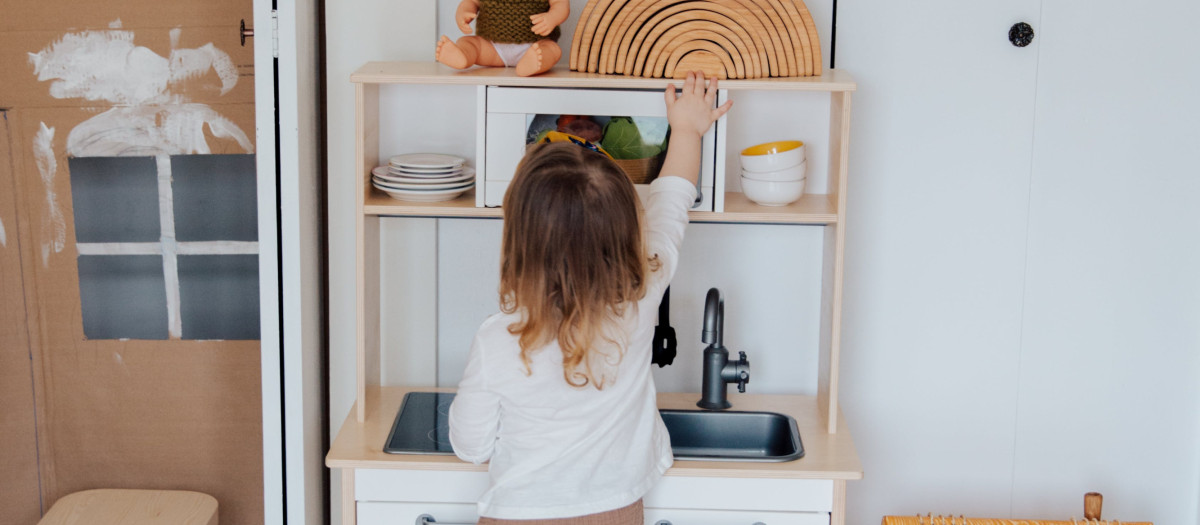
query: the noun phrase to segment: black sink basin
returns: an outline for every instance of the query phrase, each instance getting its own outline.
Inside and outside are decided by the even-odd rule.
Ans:
[[[756,412],[678,410],[659,410],[670,435],[675,458],[683,460],[756,461],[780,462],[794,460],[803,456],[804,452],[795,421],[790,417],[779,413]],[[453,454],[448,438],[448,409],[454,393],[412,392],[406,395],[384,448],[386,453],[407,454]]]
[[[671,437],[671,443],[676,459],[695,460],[769,461],[778,462],[791,461],[802,457],[804,452],[796,424],[791,417],[779,413],[760,412],[670,410],[659,410]]]

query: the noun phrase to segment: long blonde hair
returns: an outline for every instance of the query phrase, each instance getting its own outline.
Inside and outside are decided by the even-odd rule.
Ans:
[[[521,358],[529,374],[532,354],[556,339],[562,352],[564,378],[571,386],[603,388],[609,375],[593,366],[593,360],[604,359],[611,365],[623,358],[623,342],[612,328],[646,293],[646,276],[652,269],[643,241],[640,202],[630,180],[618,166],[607,157],[571,143],[552,143],[535,146],[520,163],[503,200],[504,221],[500,279],[500,304],[505,313],[521,312],[521,319],[508,327],[509,332],[520,337]],[[615,356],[598,347],[602,346],[617,350]]]

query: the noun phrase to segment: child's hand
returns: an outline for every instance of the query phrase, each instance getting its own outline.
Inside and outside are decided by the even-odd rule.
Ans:
[[[680,94],[676,97],[674,85],[668,85],[664,93],[669,124],[673,134],[683,132],[693,132],[698,136],[705,134],[712,124],[727,112],[732,104],[732,100],[728,101],[720,107],[713,109],[718,87],[718,81],[716,77],[711,78],[709,86],[705,89],[703,72],[689,72]]]

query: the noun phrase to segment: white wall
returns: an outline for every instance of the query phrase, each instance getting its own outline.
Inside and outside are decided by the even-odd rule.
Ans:
[[[1197,195],[1195,150],[1197,117],[1196,83],[1195,39],[1175,22],[1197,17],[1180,13],[1140,25],[1148,34],[1095,57],[1118,56],[1134,64],[1150,54],[1171,65],[1123,77],[1091,64],[1050,70],[1038,47],[1068,22],[1048,3],[1036,46],[1018,51],[1003,40],[1008,25],[1019,19],[1039,20],[1040,0],[910,3],[871,0],[839,3],[838,65],[854,73],[861,90],[854,95],[843,355],[843,406],[864,463],[867,479],[849,484],[849,524],[875,524],[883,514],[940,513],[1061,517],[1077,514],[1083,491],[1097,489],[1107,493],[1106,516],[1196,524],[1200,497],[1200,344],[1192,321],[1200,314],[1197,241],[1199,219],[1185,198]],[[803,323],[791,327],[775,311],[807,312],[815,307],[816,246],[802,226],[738,227],[699,224],[690,230],[672,306],[682,354],[676,365],[654,373],[666,390],[687,390],[700,373],[686,352],[698,348],[699,303],[707,286],[720,285],[729,299],[729,345],[748,351],[757,367],[750,391],[809,391],[816,356],[776,351],[806,337]],[[499,221],[385,220],[385,380],[418,384],[453,383],[455,337],[469,343],[467,329],[494,307],[495,274],[486,271],[491,258],[471,253],[470,246],[498,247]],[[328,4],[330,211],[331,426],[336,433],[353,401],[353,196],[348,171],[353,162],[353,94],[347,75],[367,60],[431,60],[438,23],[456,36],[447,20],[456,2],[440,0],[441,17],[425,2],[346,0]],[[1096,125],[1145,133],[1151,124],[1167,131],[1132,140],[1134,133],[1074,139]],[[1037,79],[1060,75],[1065,82],[1084,72],[1086,82],[1036,90]],[[1122,172],[1126,182],[1088,187],[1089,174]],[[450,121],[425,122],[426,136],[457,133]],[[829,2],[808,2],[823,29],[829,27]],[[1067,32],[1058,37],[1085,44],[1102,36]],[[1083,109],[1116,108],[1101,122]],[[786,284],[781,294],[757,276],[771,276]],[[1095,159],[1087,171],[1071,169],[1090,152]],[[1088,91],[1087,106],[1059,104]],[[1094,431],[1068,441],[1066,431],[1087,426]],[[421,99],[428,107],[445,101],[444,93]],[[1155,82],[1116,84],[1116,78],[1146,78]],[[1097,151],[1119,156],[1119,162],[1100,162]],[[1044,132],[1037,148],[1032,137],[1035,124]],[[416,329],[437,325],[440,338]],[[573,0],[572,25],[584,2]],[[1127,97],[1130,86],[1142,88],[1142,97]],[[1133,142],[1128,147],[1099,147],[1112,142]]]
[[[1184,23],[1200,14],[1196,2],[1166,1],[1139,3],[1012,0],[904,3],[871,0],[839,3],[837,65],[854,73],[860,88],[854,99],[843,355],[843,405],[864,464],[866,479],[848,486],[849,523],[878,523],[882,514],[944,513],[1058,519],[1080,515],[1084,491],[1105,493],[1105,517],[1168,524],[1197,523],[1200,464],[1200,343],[1196,322],[1200,315],[1200,213],[1193,202],[1200,193],[1200,165],[1194,144],[1200,139],[1200,45]],[[1038,33],[1033,46],[1018,50],[1005,40],[1008,26],[1027,19]]]

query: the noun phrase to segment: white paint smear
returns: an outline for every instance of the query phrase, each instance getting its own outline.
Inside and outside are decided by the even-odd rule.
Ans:
[[[186,81],[205,78],[212,71],[220,82],[219,90],[222,95],[229,93],[238,83],[237,69],[229,55],[209,43],[197,48],[177,48],[182,29],[170,30],[172,50],[166,58],[145,47],[134,45],[134,32],[117,29],[82,31],[68,34],[39,52],[28,55],[39,81],[51,80],[50,94],[59,99],[72,98],[112,102],[115,107],[76,126],[68,135],[68,154],[75,156],[157,155],[162,154],[211,154],[204,130],[214,137],[232,139],[247,153],[253,153],[253,146],[247,134],[231,121],[204,104],[190,102],[186,94],[174,92],[173,88]]]
[[[111,29],[120,29],[124,26],[120,18],[118,18],[112,22],[110,22],[109,27]]]
[[[248,136],[235,124],[204,104],[181,104],[163,106],[115,107],[80,124],[67,135],[67,153],[74,157],[97,156],[143,156],[212,153],[205,138],[205,129],[215,137],[235,140],[247,153],[253,152],[253,146]]]
[[[58,205],[54,188],[54,180],[57,169],[57,161],[52,146],[55,128],[47,127],[43,121],[33,140],[33,149],[36,162],[47,195],[47,215],[43,223],[43,236],[46,240],[42,246],[43,265],[47,267],[50,252],[58,253],[62,251],[65,245],[65,220],[62,212]]]
[[[170,67],[170,77],[169,82],[173,84],[205,75],[211,68],[222,82],[221,95],[227,94],[236,85],[238,78],[236,67],[229,56],[216,48],[211,42],[195,49],[173,49],[169,57]]]
[[[7,244],[6,233],[2,220],[0,220],[0,247],[6,247]]]
[[[134,46],[134,32],[121,30],[88,31],[69,33],[38,53],[30,53],[29,58],[39,81],[53,80],[50,86],[50,94],[56,98],[81,98],[92,101],[105,101],[123,105],[133,105],[168,102],[167,86],[170,75],[168,60],[145,47]]]

